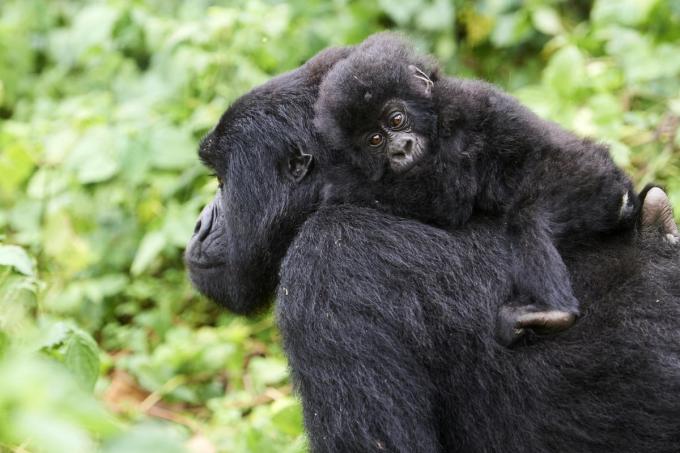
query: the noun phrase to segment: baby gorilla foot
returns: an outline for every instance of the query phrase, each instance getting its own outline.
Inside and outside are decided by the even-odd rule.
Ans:
[[[518,306],[505,305],[500,308],[497,316],[496,333],[497,342],[505,346],[510,346],[525,335],[527,330],[531,330],[537,333],[542,334],[554,333],[562,331],[572,326],[575,321],[577,313],[570,312],[556,309],[550,309],[531,304]]]

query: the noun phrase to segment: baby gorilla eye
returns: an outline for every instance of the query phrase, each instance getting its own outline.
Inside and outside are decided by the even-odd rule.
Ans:
[[[371,135],[368,140],[368,144],[373,147],[375,147],[380,146],[383,142],[383,137],[380,133],[376,133],[372,135]]]
[[[405,120],[405,116],[402,112],[399,111],[392,113],[389,118],[388,121],[389,126],[394,129],[397,129],[404,125]]]

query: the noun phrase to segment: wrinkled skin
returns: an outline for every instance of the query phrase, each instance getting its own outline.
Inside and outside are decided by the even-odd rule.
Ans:
[[[415,452],[536,451],[599,452],[677,451],[680,435],[680,262],[678,248],[662,238],[669,234],[666,217],[651,212],[644,218],[654,220],[633,231],[561,251],[573,277],[575,294],[583,303],[585,315],[573,328],[553,338],[538,338],[515,350],[503,348],[490,338],[499,302],[509,289],[508,255],[502,226],[481,220],[454,234],[352,205],[318,207],[323,188],[323,153],[310,121],[320,78],[348,50],[333,50],[249,93],[231,107],[201,146],[200,157],[222,179],[223,187],[202,214],[185,256],[191,279],[200,291],[236,313],[251,313],[267,307],[278,284],[276,313],[296,388],[301,397],[311,449],[316,452]]]

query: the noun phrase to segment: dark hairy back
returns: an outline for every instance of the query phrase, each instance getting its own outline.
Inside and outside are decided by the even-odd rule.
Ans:
[[[507,256],[501,225],[477,222],[450,234],[418,223],[390,217],[373,210],[346,206],[322,209],[305,223],[282,266],[277,312],[294,375],[306,404],[306,423],[315,433],[313,447],[319,451],[356,451],[357,445],[384,445],[386,451],[656,451],[677,451],[680,433],[680,260],[677,250],[659,240],[630,231],[607,240],[574,246],[563,253],[574,278],[574,288],[584,307],[584,316],[572,329],[552,338],[544,338],[513,350],[497,345],[490,334],[499,300],[508,292]],[[311,411],[322,413],[327,404],[341,406],[345,418],[318,420]],[[353,440],[336,423],[354,415],[358,424],[352,431]],[[375,370],[369,364],[353,371],[353,364],[364,363],[366,354],[374,354]],[[333,387],[325,392],[311,381]],[[370,420],[362,419],[364,412],[373,412]]]

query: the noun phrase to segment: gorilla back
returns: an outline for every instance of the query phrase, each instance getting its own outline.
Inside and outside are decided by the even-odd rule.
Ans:
[[[482,451],[535,452],[664,452],[677,451],[680,444],[680,263],[679,251],[652,233],[623,235],[563,251],[574,277],[576,294],[584,302],[585,316],[571,330],[552,338],[544,338],[512,351],[499,346],[490,336],[498,303],[509,289],[508,262],[501,225],[474,224],[452,234],[366,209],[347,206],[322,209],[305,224],[283,263],[277,305],[277,316],[294,378],[301,395],[313,451],[478,452]]]

